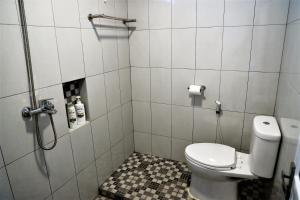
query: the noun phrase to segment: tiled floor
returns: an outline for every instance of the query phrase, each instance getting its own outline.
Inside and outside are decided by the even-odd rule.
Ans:
[[[124,199],[128,200],[151,199],[156,199],[165,200],[169,199],[176,200],[184,200],[188,199],[187,189],[190,182],[190,176],[191,174],[186,164],[181,162],[161,158],[144,154],[134,153],[112,174],[112,176],[105,181],[99,189],[100,194],[106,197],[101,197],[101,199],[115,199],[119,200]],[[269,199],[266,195],[265,191],[269,191],[270,185],[270,181],[261,180],[257,181],[244,181],[239,184],[239,188],[240,200],[262,200]]]

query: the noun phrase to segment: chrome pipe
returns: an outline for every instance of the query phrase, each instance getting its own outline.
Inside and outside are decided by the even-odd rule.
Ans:
[[[88,20],[90,21],[94,19],[95,18],[102,18],[114,20],[118,21],[122,21],[124,24],[127,23],[132,22],[136,22],[136,19],[130,19],[117,17],[105,15],[106,14],[98,14],[92,15],[94,14],[89,14],[88,16]]]

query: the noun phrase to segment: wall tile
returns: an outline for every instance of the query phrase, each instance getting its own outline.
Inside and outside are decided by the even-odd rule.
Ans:
[[[125,30],[119,30],[118,33],[118,37],[117,41],[118,43],[118,54],[119,68],[123,68],[128,67],[130,66],[130,62],[129,45],[129,32],[126,28]],[[119,1],[126,1],[124,0],[116,0]]]
[[[124,140],[121,140],[121,141],[111,148],[112,155],[112,159],[113,169],[116,170],[117,170],[118,167],[123,163],[124,159]]]
[[[93,26],[93,25],[87,18],[88,14],[94,14],[99,13],[98,4],[99,6],[99,1],[97,0],[78,0],[79,10],[79,16],[81,27],[88,28],[92,28]]]
[[[216,27],[212,28],[199,28],[197,29],[196,50],[196,68],[199,69],[216,69],[216,70],[220,69],[221,65],[221,56],[222,46],[223,28],[219,27]]]
[[[83,59],[82,47],[81,38],[81,34],[79,29],[67,28],[56,28],[59,55],[61,72],[62,77],[62,81],[65,82],[81,78],[83,78],[85,75]]]
[[[171,102],[171,69],[156,68],[152,68],[151,71],[151,101],[153,102],[170,104]]]
[[[4,164],[1,148],[0,151],[0,168],[2,168],[3,167],[5,163]]]
[[[231,70],[237,70],[248,71],[249,65],[250,55],[251,43],[252,31],[252,27],[248,26],[247,27],[243,26],[245,27],[225,27],[224,30],[223,48],[222,65],[223,63],[222,69]]]
[[[207,87],[204,91],[203,95],[194,97],[194,105],[199,106],[206,108],[210,108],[215,109],[216,106],[215,101],[218,100],[219,96],[220,73],[219,71],[209,70],[196,70],[195,83],[197,85],[204,85]]]
[[[101,30],[101,39],[103,50],[103,58],[104,68],[104,72],[107,72],[112,71],[118,69],[118,53],[117,38],[118,38],[116,30]]]
[[[79,191],[81,200],[87,200],[94,199],[98,194],[97,171],[96,173],[96,170],[95,163],[92,163],[90,166],[85,169],[77,176],[78,182]]]
[[[152,154],[160,157],[167,158],[171,158],[171,138],[167,137],[160,136],[154,135],[152,135]]]
[[[134,135],[132,132],[132,134],[124,138],[124,150],[125,158],[128,158],[134,151]]]
[[[92,131],[94,146],[95,157],[97,158],[110,149],[110,141],[108,127],[108,120],[106,115],[104,116],[99,118],[91,122]]]
[[[53,200],[62,200],[60,199],[69,200],[79,200],[79,194],[77,184],[76,178],[74,176],[72,179],[61,188],[54,193],[53,196]]]
[[[107,107],[109,111],[117,107],[121,104],[120,88],[119,75],[118,71],[114,71],[105,74],[105,83],[106,89]]]
[[[143,132],[150,133],[151,131],[151,111],[150,104],[145,102],[138,102],[134,101],[132,102],[133,106],[133,116],[134,130]]]
[[[51,187],[51,188],[54,192],[56,190],[64,184],[71,178],[75,175],[75,171],[72,152],[70,137],[71,136],[67,135],[63,137],[58,139],[58,142],[56,146],[53,150],[49,151],[45,151],[45,158],[47,165],[47,169],[49,176]]]
[[[148,4],[148,0],[128,0],[128,17],[131,18],[138,20],[136,21],[138,22],[131,24],[138,29],[144,29],[148,28]]]
[[[223,24],[224,4],[224,0],[197,0],[197,26],[199,27],[203,27],[222,26]]]
[[[171,106],[169,105],[152,103],[151,105],[152,117],[152,133],[159,135],[166,136],[171,136]]]
[[[140,67],[149,67],[149,30],[144,30],[142,31],[136,31],[132,32],[132,33],[129,40],[130,42],[130,58],[131,66]],[[129,0],[131,1],[133,0]],[[142,0],[138,0],[140,1]]]
[[[192,28],[190,29],[173,29],[172,32],[172,62],[173,68],[184,68],[195,69],[195,47],[196,33],[196,29]]]
[[[0,187],[0,199],[11,200],[13,200],[14,199],[11,191],[8,178],[6,172],[5,168],[1,168],[3,169],[0,169],[0,184],[1,182]]]
[[[172,27],[175,28],[180,28],[195,27],[196,25],[196,0],[173,0],[172,5]],[[188,13],[187,11],[188,9]]]
[[[252,135],[252,132],[253,120],[255,116],[256,115],[252,114],[245,113],[245,117],[243,129],[242,141],[241,148],[242,151],[249,152],[250,148],[250,144]]]
[[[185,150],[186,146],[187,146],[193,142],[189,141],[176,139],[172,139],[172,159],[177,160],[184,162],[186,161],[185,156]]]
[[[52,0],[53,8],[54,15],[55,25],[61,27],[80,27],[80,26],[79,17],[80,19],[79,13],[78,4],[76,0],[67,0],[63,1],[59,0]],[[66,9],[68,12],[67,16],[66,14]]]
[[[111,175],[112,171],[112,164],[111,155],[110,151],[108,151],[105,153],[100,157],[96,160],[97,171],[98,177],[98,181],[100,185]]]
[[[188,86],[194,83],[194,76],[195,72],[194,70],[180,69],[172,69],[172,103],[176,105],[180,105],[191,106],[192,104],[192,96],[189,96],[188,89],[186,88],[190,87]]]
[[[104,80],[104,76],[102,75],[97,75],[95,76],[86,78],[86,86],[87,92],[86,94],[82,94],[83,98],[88,103],[84,104],[86,105],[86,111],[88,114],[90,120],[93,120],[100,116],[104,115],[107,111],[106,106],[106,97]]]
[[[300,8],[300,1],[298,0],[291,0],[290,3],[289,11],[288,11],[289,13],[288,18],[288,22],[291,22],[295,20],[300,18],[299,10]]]
[[[119,107],[109,113],[108,115],[109,127],[110,138],[111,146],[113,146],[119,142],[119,141],[123,139],[122,122],[122,112],[121,107]]]
[[[102,13],[110,16],[114,16],[116,15],[115,8],[115,0],[113,0],[107,1],[101,0],[99,2],[99,13]],[[98,23],[99,23],[104,26],[113,26],[117,24],[117,22],[113,20],[105,19],[99,19]]]
[[[122,17],[123,18],[127,18],[128,14],[128,0],[115,0],[115,10],[116,16]]]
[[[129,102],[123,105],[122,106],[122,114],[123,126],[123,130],[124,136],[128,136],[133,134],[133,117],[132,102]]]
[[[130,101],[132,96],[131,91],[131,72],[130,68],[125,68],[127,69],[123,69],[119,70],[120,82],[121,98],[121,102],[122,104],[127,102]]]
[[[7,166],[8,175],[10,180],[11,185],[15,199],[28,199],[37,200],[44,199],[49,196],[51,192],[47,176],[46,168],[45,163],[42,152],[38,150],[34,152],[27,155]]]
[[[274,111],[275,103],[276,99],[277,87],[279,74],[277,73],[263,73],[251,72],[249,75],[248,91],[246,109],[247,112],[260,114],[273,115]]]
[[[131,68],[131,73],[132,91],[132,99],[134,100],[149,101],[150,99],[150,69],[136,68],[132,67],[134,68]]]
[[[280,25],[275,25],[273,26],[254,26],[253,40],[252,51],[251,57],[250,70],[254,71],[273,72],[279,72],[280,69],[283,47],[285,32],[285,25],[278,26]]]
[[[172,106],[172,137],[176,137],[176,138],[188,140],[192,140],[193,128],[193,108],[191,107],[176,106]]]
[[[256,2],[255,19],[254,24],[256,25],[275,24],[285,24],[287,19],[288,12],[289,2],[288,0],[257,0]]]
[[[151,135],[149,134],[142,133],[138,132],[134,132],[134,137],[135,151],[138,152],[146,154],[151,154]]]
[[[217,121],[217,117],[215,111],[213,110],[199,108],[195,108],[194,111],[194,127],[193,138],[193,142],[202,142],[200,143],[207,142],[215,142],[216,138]]]
[[[103,73],[103,68],[102,51],[101,44],[99,36],[99,32],[98,30],[96,31],[92,29],[81,29],[82,35],[82,40],[84,59],[86,76],[90,76],[98,74]]]
[[[29,0],[25,2],[24,3],[26,14],[26,21],[28,25],[48,26],[54,26],[52,9],[52,4],[51,0],[46,0],[42,1],[36,0]]]
[[[35,83],[36,88],[46,87],[52,85],[57,84],[61,82],[61,77],[59,63],[56,40],[55,29],[52,27],[28,27],[28,31],[30,40],[30,45],[32,64]]]
[[[16,1],[8,0],[2,0],[0,3],[0,23],[9,24],[19,24],[18,16],[17,12],[17,8],[15,2]]]
[[[248,76],[247,72],[227,71],[222,71],[221,74],[220,98],[222,103],[222,106],[224,110],[234,111],[238,111],[243,112],[245,108],[247,85]],[[238,96],[235,94],[239,94]]]
[[[149,27],[152,28],[170,28],[171,26],[171,8],[172,4],[171,1],[157,0],[149,0]]]
[[[225,0],[225,6],[224,25],[227,26],[232,26],[249,25],[253,25],[254,12],[255,0],[246,0],[242,1],[236,0]]]
[[[72,146],[74,157],[76,172],[77,173],[84,169],[91,164],[94,159],[93,144],[90,125],[89,123],[71,132],[71,138]]]
[[[171,29],[166,29],[162,30],[150,30],[150,66],[153,67],[171,67]]]
[[[0,46],[5,47],[0,49],[1,70],[0,81],[1,79],[1,84],[0,97],[3,97],[23,92],[28,91],[28,87],[27,74],[24,53],[22,44],[21,32],[19,26],[5,25],[0,25]]]

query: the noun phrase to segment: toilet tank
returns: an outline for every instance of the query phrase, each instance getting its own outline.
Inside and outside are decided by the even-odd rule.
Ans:
[[[281,135],[279,127],[277,122],[275,118],[271,116],[256,116],[253,121],[252,136],[250,146],[250,157],[249,155],[250,171],[255,175],[261,177],[268,178],[272,178],[275,166]]]

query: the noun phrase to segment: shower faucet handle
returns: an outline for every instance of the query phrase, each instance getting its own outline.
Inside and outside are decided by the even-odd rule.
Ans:
[[[42,110],[42,112],[50,114],[54,114],[57,113],[57,109],[56,111],[54,104],[50,101],[54,99],[55,98],[47,98],[45,99],[40,99],[39,101],[40,107]]]

